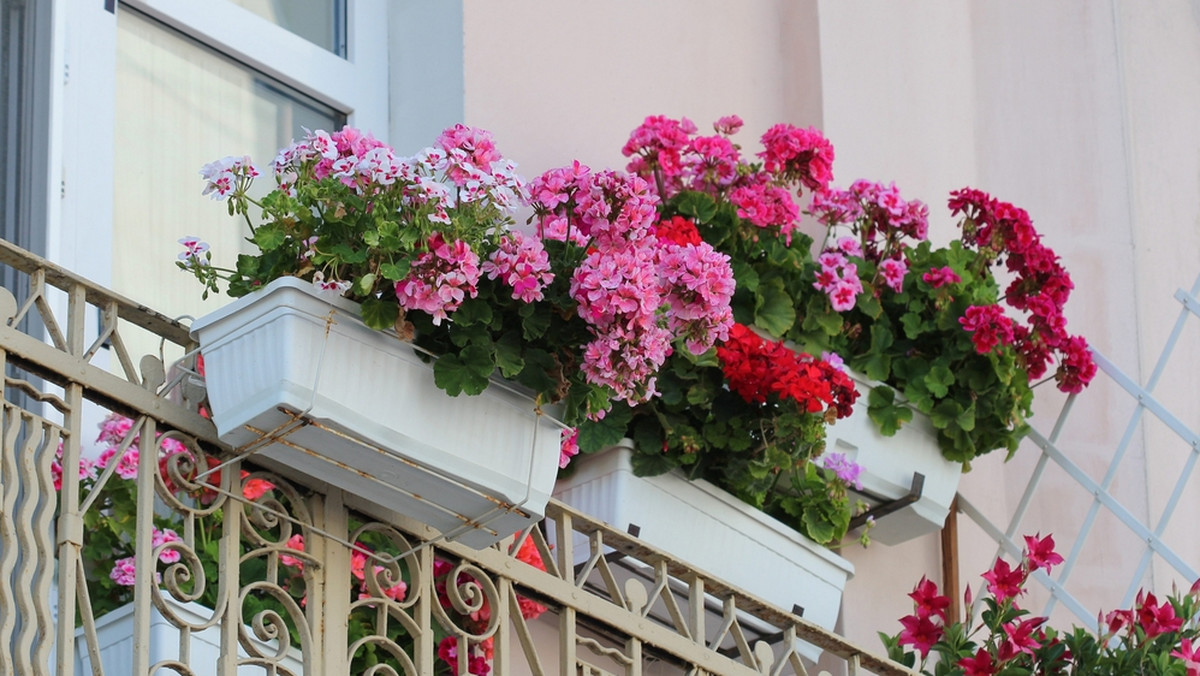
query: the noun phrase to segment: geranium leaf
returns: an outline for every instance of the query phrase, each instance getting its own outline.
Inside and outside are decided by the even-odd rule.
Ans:
[[[282,224],[275,222],[271,222],[262,225],[257,228],[254,233],[253,238],[254,243],[263,251],[270,251],[275,249],[282,245],[285,240],[285,232]]]
[[[514,377],[521,372],[525,365],[525,361],[521,357],[522,342],[519,335],[514,331],[505,334],[494,344],[495,362],[503,377],[508,378]]]
[[[857,309],[872,319],[877,319],[883,314],[883,308],[878,298],[872,293],[865,292],[859,295],[856,304]]]
[[[759,283],[759,276],[756,270],[747,262],[740,260],[732,260],[730,262],[737,288],[752,291],[756,291]]]
[[[469,326],[477,324],[487,324],[491,322],[493,315],[492,307],[485,299],[466,299],[454,313],[453,318],[456,325],[465,326]]]
[[[535,348],[525,350],[523,357],[524,367],[516,377],[519,382],[539,393],[544,393],[556,389],[559,383],[551,375],[556,366],[553,358],[547,351]]]
[[[356,295],[360,297],[364,297],[370,295],[378,276],[374,273],[367,273],[356,280],[353,285],[353,290]]]
[[[453,397],[460,394],[477,395],[482,393],[489,383],[489,376],[494,368],[489,349],[471,345],[458,354],[451,353],[443,355],[435,362],[433,367],[435,384]]]
[[[828,336],[836,336],[842,332],[844,320],[841,314],[833,310],[826,297],[820,294],[811,296],[807,305],[802,327],[806,331],[819,331]]]
[[[522,334],[525,340],[532,341],[541,337],[549,327],[551,322],[550,308],[545,304],[535,304],[531,303],[521,305],[518,312],[522,320]]]
[[[399,281],[405,278],[409,273],[411,265],[409,260],[405,259],[398,262],[381,264],[379,270],[386,280],[394,281]]]
[[[955,382],[955,373],[945,364],[935,364],[928,374],[924,377],[923,381],[927,389],[934,397],[941,398],[947,396],[949,390],[949,386]]]
[[[878,426],[881,434],[885,436],[893,436],[904,423],[911,421],[914,412],[907,407],[895,405],[895,392],[889,387],[881,385],[873,388],[868,395],[868,415]]]
[[[783,287],[781,280],[773,279],[771,283],[760,285],[756,294],[756,302],[754,323],[774,336],[782,336],[795,324],[796,314],[793,299]]]
[[[593,453],[618,443],[627,435],[627,429],[632,418],[632,412],[629,406],[619,401],[606,413],[604,418],[596,421],[586,420],[578,425],[578,445],[582,453]],[[635,454],[636,457],[643,454]]]
[[[365,324],[372,329],[383,330],[394,326],[399,314],[399,306],[393,301],[387,301],[369,295],[361,304],[362,318]]]
[[[682,215],[692,218],[700,223],[709,223],[717,213],[717,205],[711,196],[695,191],[684,191],[676,198],[675,203],[676,210]]]
[[[958,423],[959,419],[964,413],[964,409],[960,403],[951,399],[945,399],[938,403],[930,412],[930,418],[935,428],[940,429],[945,429]],[[970,416],[973,424],[973,415]]]

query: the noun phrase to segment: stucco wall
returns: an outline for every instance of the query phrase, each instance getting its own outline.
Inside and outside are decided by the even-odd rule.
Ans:
[[[520,160],[527,175],[577,159],[594,166],[624,166],[618,150],[632,127],[648,114],[687,116],[703,127],[720,115],[737,112],[746,119],[745,145],[772,122],[819,125],[836,146],[835,181],[844,185],[858,177],[897,182],[905,194],[930,203],[935,241],[945,242],[954,232],[944,203],[949,190],[972,184],[1025,208],[1074,276],[1076,290],[1068,309],[1069,326],[1136,378],[1151,369],[1179,308],[1168,299],[1176,288],[1190,286],[1200,266],[1200,230],[1196,226],[1200,192],[1200,127],[1191,121],[1200,101],[1200,33],[1192,4],[1180,1],[1147,8],[1126,3],[890,3],[875,1],[752,2],[731,7],[721,2],[494,3],[463,2],[464,117],[493,131],[502,150]],[[843,604],[843,630],[853,639],[877,648],[876,629],[894,630],[910,603],[904,595],[921,574],[939,575],[939,545],[933,537],[906,545],[844,551],[859,569]],[[1101,377],[1076,403],[1060,438],[1069,455],[1097,480],[1103,478],[1132,409],[1131,400]],[[1161,512],[1187,450],[1160,426],[1135,433],[1112,488],[1138,517]],[[1106,609],[1116,606],[1141,557],[1131,536],[1102,514],[1073,574],[1074,591]],[[1005,466],[998,457],[981,460],[963,482],[963,493],[1002,527],[1018,503],[1037,456],[1029,447]],[[1017,533],[1054,532],[1067,551],[1092,501],[1064,473],[1049,470]],[[1182,347],[1160,393],[1193,428],[1200,427],[1192,384],[1196,350]],[[962,525],[962,580],[973,583],[995,555],[995,546],[970,524]],[[1048,434],[1063,400],[1048,383],[1040,388],[1036,426]],[[1200,559],[1182,518],[1166,533],[1189,561]],[[1199,506],[1194,489],[1177,509],[1191,513]]]

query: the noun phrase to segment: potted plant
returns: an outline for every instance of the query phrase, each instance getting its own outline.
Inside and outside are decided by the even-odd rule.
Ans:
[[[223,482],[221,470],[202,476],[219,461],[169,434],[158,435],[158,477],[141,482],[137,474],[140,437],[131,419],[112,413],[101,423],[99,454],[81,459],[79,478],[82,498],[92,504],[84,514],[85,537],[82,552],[89,603],[96,619],[99,657],[106,673],[129,673],[132,656],[133,600],[136,569],[134,552],[138,489],[155,483],[158,497],[154,514],[155,605],[150,625],[151,664],[177,659],[181,627],[190,627],[190,666],[216,664],[221,651],[222,585],[218,585],[222,533],[227,527],[238,531],[240,589],[232,590],[245,624],[239,635],[239,659],[261,664],[274,663],[292,673],[302,673],[309,566],[315,561],[306,552],[303,503],[290,487],[274,483],[262,472],[242,472],[241,477]],[[476,583],[451,560],[437,556],[433,570],[422,571],[409,546],[394,530],[351,520],[351,567],[343,592],[351,599],[347,628],[353,674],[385,662],[400,672],[403,661],[388,646],[412,659],[413,639],[399,622],[379,624],[379,607],[385,604],[392,613],[411,613],[429,575],[448,626],[434,623],[439,673],[457,673],[459,659],[468,662],[470,674],[488,676],[491,659],[490,616],[487,598],[466,603],[450,596]],[[531,538],[511,545],[514,559],[545,571],[545,566]],[[92,673],[82,627],[76,637],[76,673]],[[523,617],[533,620],[547,608],[525,597],[517,598]],[[229,524],[229,507],[235,499],[243,502],[243,517]],[[259,505],[301,519],[299,523],[258,512]],[[63,480],[61,463],[51,466],[56,488]],[[265,619],[271,639],[255,631],[258,619]],[[459,648],[459,632],[467,633],[469,643]],[[190,520],[192,541],[184,540]],[[223,495],[232,482],[233,495]]]
[[[676,468],[719,484],[820,542],[839,541],[846,527],[815,529],[813,512],[790,509],[774,490],[781,485],[803,485],[819,466],[823,447],[846,456],[832,456],[835,466],[862,467],[854,486],[873,496],[894,500],[909,492],[915,472],[927,477],[920,501],[875,526],[871,536],[893,544],[942,526],[961,470],[975,456],[1002,447],[1011,453],[1026,432],[1032,397],[1030,382],[1042,377],[1051,358],[1058,355],[1060,388],[1077,392],[1095,373],[1084,339],[1066,334],[1062,308],[1071,285],[1055,254],[1042,244],[1026,213],[973,190],[955,192],[950,208],[962,217],[963,239],[936,250],[927,241],[927,206],[903,198],[895,187],[860,180],[844,191],[831,187],[833,148],[818,131],[777,124],[763,135],[759,162],[748,162],[732,139],[742,122],[734,116],[717,121],[714,135],[700,135],[690,121],[651,116],[634,131],[624,149],[631,171],[652,181],[660,195],[660,228],[704,241],[730,256],[737,285],[732,304],[735,319],[762,335],[846,366],[867,394],[862,414],[832,423],[828,433],[788,447],[790,459],[738,431],[732,441],[722,415],[734,390],[720,371],[719,348],[703,358],[673,357],[657,383],[664,396],[583,424],[578,443],[587,453],[625,434],[637,441],[632,467],[637,474],[652,475]],[[814,258],[813,240],[798,230],[801,211],[795,198],[810,190],[808,212],[825,231]],[[1002,295],[992,270],[1003,262],[1016,279]],[[1007,318],[998,300],[1029,315],[1023,324]],[[824,472],[831,495],[843,490],[834,473]],[[771,415],[786,415],[787,408],[771,407]],[[848,508],[838,523],[849,523]]]
[[[1153,593],[1140,592],[1132,608],[1107,612],[1098,618],[1095,632],[1076,627],[1070,632],[1059,632],[1048,626],[1048,618],[1034,615],[1017,604],[1031,575],[1039,569],[1048,572],[1064,559],[1054,551],[1053,537],[1025,536],[1026,548],[1016,568],[1000,558],[983,577],[986,582],[986,593],[975,604],[969,587],[964,598],[964,619],[947,617],[950,599],[939,594],[936,584],[923,578],[909,595],[914,601],[914,613],[901,619],[904,630],[893,636],[879,633],[892,659],[910,667],[918,666],[924,674],[943,676],[991,676],[1001,674],[1055,674],[1193,676],[1200,673],[1200,580],[1185,594],[1175,594],[1160,602]]]
[[[223,279],[238,301],[194,323],[208,369],[207,387],[221,439],[311,480],[328,481],[421,520],[466,544],[484,546],[539,519],[552,488],[561,427],[604,415],[614,401],[643,401],[654,393],[654,376],[674,343],[702,353],[727,329],[729,310],[718,297],[698,301],[686,280],[658,263],[661,256],[677,255],[728,274],[727,259],[689,245],[658,246],[649,235],[657,198],[642,179],[615,172],[593,172],[579,165],[547,173],[527,187],[484,131],[458,125],[445,131],[433,146],[408,159],[351,127],[332,134],[318,131],[281,152],[274,164],[275,189],[259,200],[247,192],[258,172],[247,158],[221,160],[205,167],[206,193],[229,200],[229,212],[243,217],[260,254],[239,256],[235,269],[217,268],[203,243],[186,237],[180,265],[215,292]],[[512,213],[530,198],[541,216],[536,233],[512,228]],[[668,303],[683,313],[661,312]]]

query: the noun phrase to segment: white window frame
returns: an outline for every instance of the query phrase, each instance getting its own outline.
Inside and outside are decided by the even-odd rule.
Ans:
[[[112,284],[112,224],[114,185],[111,174],[115,144],[115,68],[117,14],[122,10],[114,0],[53,0],[53,93],[49,108],[51,124],[51,169],[61,190],[52,190],[47,222],[47,258],[102,284]],[[347,0],[345,59],[227,0],[127,0],[121,4],[149,16],[223,54],[308,95],[346,115],[348,123],[388,140],[389,103],[388,8],[387,0]],[[54,73],[61,73],[61,84]]]

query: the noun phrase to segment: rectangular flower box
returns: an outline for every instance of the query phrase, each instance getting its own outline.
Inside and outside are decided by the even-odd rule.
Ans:
[[[891,437],[883,436],[867,413],[867,394],[872,384],[855,375],[861,394],[852,415],[837,421],[827,428],[826,453],[835,452],[844,454],[863,468],[860,478],[864,492],[874,503],[905,499],[912,488],[914,473],[920,473],[924,479],[920,497],[914,502],[876,519],[870,534],[871,541],[894,545],[940,530],[944,525],[961,478],[962,464],[945,459],[941,453],[934,428],[928,417],[918,412]]]
[[[634,476],[631,463],[632,447],[628,441],[597,454],[576,457],[576,473],[558,482],[554,497],[623,531],[632,523],[640,528],[637,537],[722,580],[789,611],[799,605],[805,619],[826,629],[832,629],[839,615],[842,592],[853,571],[853,564],[704,480],[690,481],[675,473],[649,477]],[[822,652],[813,645],[801,644],[801,654],[815,660]],[[587,559],[586,542],[576,543],[576,557],[579,562]]]
[[[105,674],[133,674],[133,661],[134,605],[130,603],[97,618],[96,625],[100,661]],[[165,660],[180,660],[180,629],[154,607],[151,615],[148,647],[150,666]],[[187,663],[195,674],[214,673],[220,657],[221,632],[219,624],[191,632],[189,645],[190,653]],[[212,617],[213,611],[197,603],[182,603],[166,598],[171,611],[184,623],[194,626],[205,625]],[[75,649],[75,675],[88,676],[93,673],[91,661],[83,629],[76,630]],[[278,659],[278,665],[289,673],[304,674],[303,655],[293,647]],[[262,654],[273,658],[278,651],[278,644],[252,639],[255,646]],[[267,667],[247,664],[238,669],[238,675],[267,674]],[[239,645],[239,657],[246,658],[249,654]],[[153,673],[177,673],[173,670],[160,670]]]
[[[222,441],[303,482],[326,482],[434,527],[451,539],[480,549],[542,518],[554,481],[560,444],[560,424],[539,410],[531,398],[499,380],[480,395],[451,397],[434,385],[431,367],[393,333],[371,330],[361,320],[357,304],[287,276],[196,321],[191,328],[204,356],[207,392],[214,421]]]

